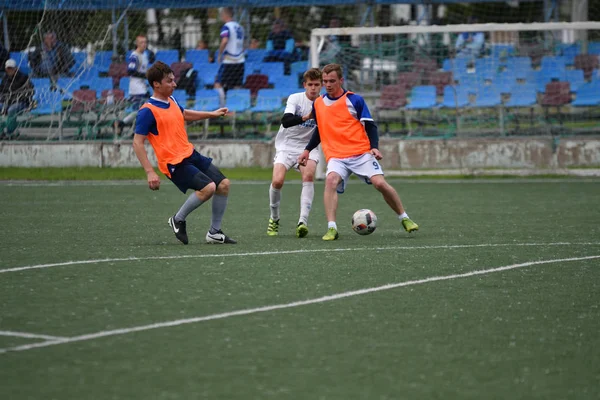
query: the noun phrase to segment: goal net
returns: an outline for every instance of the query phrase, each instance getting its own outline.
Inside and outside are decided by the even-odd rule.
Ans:
[[[600,51],[600,22],[572,22],[568,23],[501,23],[442,25],[437,26],[415,25],[383,27],[357,27],[313,30],[311,37],[311,63],[314,67],[337,62],[344,67],[346,89],[361,93],[368,101],[378,118],[383,132],[388,134],[467,135],[565,133],[594,132],[600,128],[597,117],[600,112],[600,75],[598,70]]]

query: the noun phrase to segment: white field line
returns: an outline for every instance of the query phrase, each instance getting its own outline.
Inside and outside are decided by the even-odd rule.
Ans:
[[[403,287],[422,284],[470,277],[523,268],[537,265],[599,259],[600,255],[591,256],[533,261],[493,268],[443,276],[437,276],[416,280],[407,281],[351,291],[305,300],[288,303],[245,309],[198,317],[168,321],[134,327],[111,330],[54,340],[0,349],[0,354],[11,352],[25,351],[37,348],[46,347],[62,344],[92,340],[105,337],[123,335],[138,332],[214,320],[291,308],[314,304],[323,303],[356,296]]]
[[[68,338],[63,337],[53,336],[40,334],[36,334],[24,332],[8,331],[0,331],[0,336],[8,336],[24,338],[40,339],[49,340],[64,340]]]
[[[64,262],[34,265],[0,269],[0,274],[4,273],[17,272],[35,269],[41,269],[64,266],[132,261],[159,260],[164,260],[194,258],[246,257],[253,256],[261,256],[312,253],[329,252],[364,251],[410,250],[449,249],[475,248],[490,247],[502,247],[545,246],[569,246],[576,245],[591,246],[600,245],[600,242],[555,242],[553,243],[500,243],[453,245],[423,246],[400,246],[378,247],[344,248],[307,249],[258,252],[235,253],[213,254],[196,254],[182,255],[160,256],[114,258],[84,260],[68,261]]]

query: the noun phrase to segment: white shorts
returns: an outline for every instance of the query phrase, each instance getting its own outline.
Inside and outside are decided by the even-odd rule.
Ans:
[[[331,158],[327,165],[326,175],[332,172],[335,172],[341,176],[342,180],[337,188],[337,193],[343,193],[351,173],[353,173],[368,184],[372,184],[370,178],[375,175],[382,175],[384,174],[380,164],[371,153],[364,153],[366,154],[342,159],[336,158]]]
[[[283,164],[288,171],[292,168],[299,170],[297,160],[303,150],[298,152],[292,151],[285,151],[276,151],[273,163],[276,164]],[[313,160],[318,164],[320,160],[320,155],[319,146],[309,153],[309,160]]]

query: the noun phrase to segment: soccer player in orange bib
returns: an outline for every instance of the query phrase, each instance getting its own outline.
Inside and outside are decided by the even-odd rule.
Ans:
[[[158,169],[184,193],[189,189],[194,190],[176,214],[167,220],[177,239],[187,245],[186,217],[195,209],[212,198],[212,213],[211,226],[205,237],[207,243],[221,244],[226,243],[233,244],[237,242],[225,235],[220,228],[227,204],[230,182],[212,162],[211,158],[206,157],[197,152],[189,141],[185,127],[185,121],[195,121],[223,116],[228,112],[227,108],[221,108],[211,112],[188,110],[177,103],[172,94],[176,86],[173,71],[164,63],[157,61],[147,72],[148,81],[154,92],[153,96],[141,107],[137,116],[133,147],[136,154],[147,175],[148,186],[152,190],[158,190],[160,186],[160,179],[148,159],[144,144],[147,139],[153,147],[158,163]]]
[[[310,152],[321,143],[327,166],[324,195],[324,204],[328,225],[328,230],[322,240],[335,240],[339,238],[336,221],[336,213],[338,201],[338,193],[343,193],[352,172],[367,183],[373,185],[383,196],[386,202],[397,215],[405,230],[410,233],[418,230],[418,225],[409,218],[395,189],[386,182],[379,161],[383,157],[378,148],[378,134],[377,129],[366,104],[361,96],[343,89],[343,68],[337,64],[329,64],[322,69],[322,81],[327,93],[317,98],[313,106],[317,127],[311,139],[298,159],[299,165],[306,165]]]

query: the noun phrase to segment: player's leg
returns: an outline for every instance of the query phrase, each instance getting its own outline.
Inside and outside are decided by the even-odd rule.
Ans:
[[[324,199],[324,204],[326,216],[328,223],[328,232],[323,236],[323,240],[336,240],[339,236],[337,231],[336,216],[338,201],[338,192],[343,193],[350,171],[346,166],[343,160],[335,159],[330,159],[327,168],[327,172],[325,180]]]
[[[267,231],[267,235],[272,236],[278,235],[280,214],[281,190],[283,186],[286,174],[289,168],[287,164],[285,164],[284,153],[280,152],[277,152],[274,162],[272,180],[269,191],[270,216]]]
[[[223,84],[224,75],[226,74],[226,64],[221,64],[218,71],[217,75],[215,79],[214,88],[217,92],[219,96],[220,103],[220,107],[224,107],[225,105],[225,93],[224,89]]]
[[[398,216],[398,218],[401,222],[405,230],[410,233],[419,229],[418,225],[411,220],[405,210],[401,201],[400,197],[397,192],[385,179],[383,175],[373,175],[370,179],[374,187],[381,193],[386,202]]]
[[[185,244],[188,244],[188,240],[186,228],[186,219],[189,214],[211,198],[215,192],[216,186],[213,181],[196,167],[185,161],[173,167],[170,179],[184,194],[189,189],[195,190],[188,198],[173,217],[169,218],[168,222],[178,240]]]
[[[215,244],[234,244],[237,242],[224,234],[221,228],[223,217],[227,207],[230,186],[230,182],[222,173],[218,168],[211,163],[203,172],[216,184],[216,190],[214,195],[212,198],[212,209],[211,226],[206,236],[207,243]]]
[[[314,182],[316,170],[318,163],[318,154],[314,149],[309,156],[309,159],[306,166],[299,166],[302,178],[302,187],[300,199],[300,215],[296,232],[297,237],[305,237],[308,233],[308,219],[314,197]]]
[[[396,213],[404,228],[408,233],[418,230],[418,225],[411,220],[406,213],[400,198],[396,190],[385,180],[381,166],[372,154],[367,153],[353,160],[350,166],[353,173],[362,178],[368,183],[370,183],[382,194],[384,199],[389,206]]]

